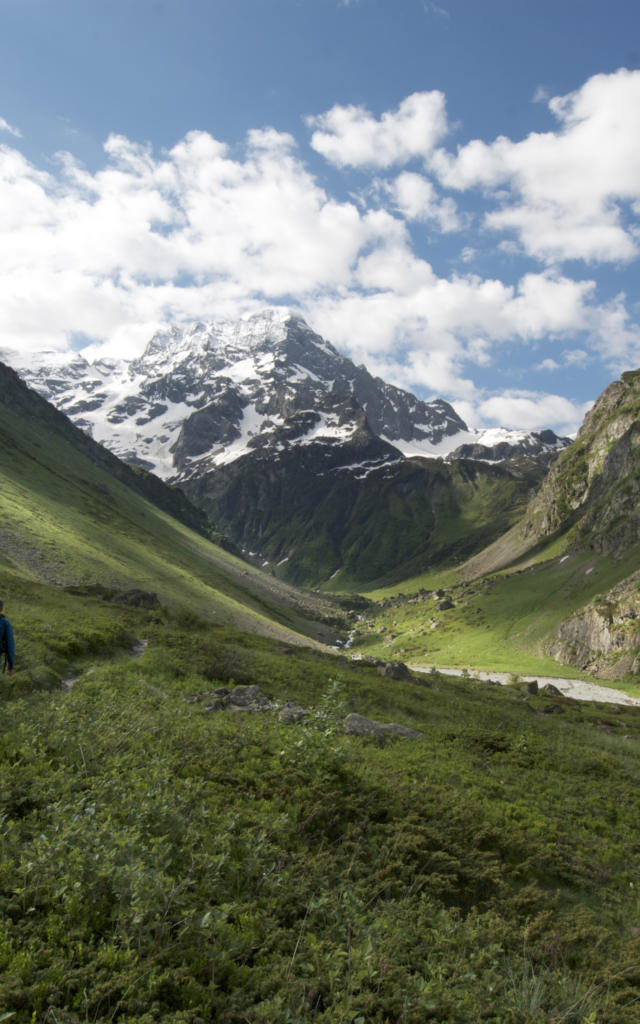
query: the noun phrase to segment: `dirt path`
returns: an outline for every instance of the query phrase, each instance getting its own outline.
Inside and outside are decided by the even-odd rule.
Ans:
[[[594,701],[630,706],[640,706],[640,698],[634,698],[623,692],[611,687],[575,679],[528,675],[518,677],[524,682],[537,682],[539,686],[550,684],[556,687],[563,695],[577,700]],[[443,674],[462,676],[467,673],[473,678],[486,682],[492,681],[505,685],[511,680],[513,674],[502,672],[487,672],[470,669],[466,670],[457,668],[441,667],[435,666],[436,670]],[[423,667],[409,666],[413,672],[428,672],[431,670]]]

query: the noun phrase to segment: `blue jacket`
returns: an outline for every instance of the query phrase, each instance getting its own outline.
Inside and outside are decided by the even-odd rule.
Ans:
[[[0,654],[6,655],[6,668],[12,670],[14,666],[15,650],[13,631],[10,622],[4,615],[0,614]]]

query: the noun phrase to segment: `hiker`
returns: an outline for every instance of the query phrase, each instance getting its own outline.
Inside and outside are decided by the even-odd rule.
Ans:
[[[11,675],[14,665],[15,651],[13,631],[11,624],[5,616],[3,612],[4,606],[4,602],[0,599],[0,655],[3,661],[2,672],[6,671]]]

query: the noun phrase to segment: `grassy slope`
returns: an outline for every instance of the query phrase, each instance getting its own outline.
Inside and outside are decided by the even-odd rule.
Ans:
[[[15,1024],[37,1022],[145,1024],[343,1022],[490,1024],[635,1024],[640,967],[637,958],[640,783],[640,711],[597,708],[538,697],[526,702],[515,692],[441,679],[384,683],[373,668],[299,649],[285,656],[277,643],[195,623],[191,635],[135,609],[136,628],[150,638],[143,657],[93,665],[68,694],[12,695],[0,720],[0,1006]],[[205,713],[206,700],[184,701],[203,690],[258,680],[272,700],[294,700],[325,715],[307,727],[281,725],[274,714]],[[332,724],[350,710],[420,728],[423,739],[381,747],[340,733]],[[336,674],[342,689],[323,701]]]
[[[454,666],[560,676],[585,675],[544,655],[544,647],[562,621],[592,598],[604,592],[628,575],[630,564],[635,564],[640,556],[640,546],[628,552],[628,560],[622,561],[588,552],[557,555],[555,544],[544,553],[554,556],[546,558],[540,552],[523,568],[512,568],[472,582],[462,582],[462,572],[456,576],[439,574],[404,583],[399,597],[400,588],[369,595],[378,601],[366,615],[355,648],[377,656],[402,658],[416,664]],[[409,596],[424,587],[428,589],[445,586],[455,607],[442,611],[438,610],[438,601],[430,597],[421,601]]]
[[[299,645],[282,648],[304,615],[330,608],[311,594],[303,600],[171,520],[79,454],[76,448],[15,413],[1,416],[2,589],[19,637],[18,671],[0,679],[0,1015],[16,1024],[206,1024],[294,1024],[422,1024],[426,1020],[460,1024],[636,1024],[640,969],[637,958],[640,788],[640,713],[635,709],[612,710],[537,697],[525,703],[517,693],[432,677],[419,681],[383,681],[374,668]],[[299,701],[313,712],[309,726],[283,726],[272,711],[259,715],[204,711],[214,687],[257,682],[274,702]],[[347,710],[419,728],[423,738],[383,747],[342,734],[338,724]],[[149,607],[116,603],[132,586],[159,593]],[[139,638],[148,642],[140,657],[126,653]],[[58,685],[72,674],[79,677],[68,693]]]
[[[372,475],[370,489],[361,495],[344,532],[342,554],[345,567],[323,585],[325,591],[373,590],[413,576],[428,564],[457,564],[507,529],[523,510],[528,492],[518,477],[513,476],[502,467],[462,462],[450,465],[435,461],[414,460],[407,462],[393,479],[387,482]]]
[[[85,619],[80,598],[53,596],[61,586],[98,584],[118,589],[136,588],[155,591],[164,606],[185,609],[211,620],[300,642],[304,633],[320,638],[331,635],[317,620],[332,613],[330,606],[314,595],[302,595],[278,581],[271,580],[180,523],[132,491],[79,452],[71,441],[51,431],[43,431],[40,420],[0,407],[0,442],[4,451],[0,471],[0,560],[3,592],[18,626],[25,605],[48,592],[45,583],[54,588],[46,599],[53,607],[58,599],[78,609],[65,614]]]

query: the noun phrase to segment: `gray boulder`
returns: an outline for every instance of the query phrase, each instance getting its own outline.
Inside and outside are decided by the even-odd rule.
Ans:
[[[394,737],[406,739],[416,739],[421,738],[425,735],[421,732],[396,723],[381,723],[356,713],[350,713],[344,720],[343,727],[346,734],[360,736],[373,736],[383,743],[387,737]]]
[[[229,694],[229,706],[230,710],[265,710],[269,705],[269,701],[262,692],[259,686],[255,685],[237,685]]]
[[[309,711],[298,705],[287,703],[280,710],[278,714],[279,720],[285,724],[298,724],[309,716]]]

